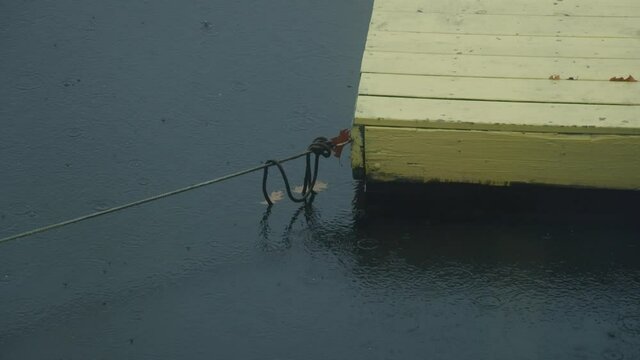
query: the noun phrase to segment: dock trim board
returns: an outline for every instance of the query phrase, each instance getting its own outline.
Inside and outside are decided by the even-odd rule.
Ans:
[[[366,148],[366,180],[387,182],[391,181],[472,183],[492,185],[505,185],[520,183],[640,190],[640,135],[600,135],[536,133],[497,131],[472,131],[428,129],[392,128],[365,126]]]
[[[590,134],[640,134],[640,105],[631,106],[566,104],[486,101],[460,101],[448,99],[423,99],[361,95],[357,101],[354,124],[364,126],[370,125],[375,126],[472,130],[515,131]]]

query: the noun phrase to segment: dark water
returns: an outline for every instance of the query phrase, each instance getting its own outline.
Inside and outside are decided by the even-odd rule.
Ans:
[[[362,196],[346,161],[322,161],[320,179],[329,186],[307,210],[282,200],[267,214],[260,195],[258,173],[182,195],[0,246],[0,359],[419,359],[634,359],[640,357],[640,231],[637,194],[546,189],[508,191],[467,188],[424,189],[409,196]],[[316,136],[330,136],[350,125],[371,1],[71,1],[17,0],[0,2],[0,237],[222,175],[300,151]],[[299,177],[301,163],[287,165]],[[283,189],[274,177],[272,190]]]

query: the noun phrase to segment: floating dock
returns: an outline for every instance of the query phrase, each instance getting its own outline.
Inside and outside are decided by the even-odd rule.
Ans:
[[[371,182],[442,182],[505,185],[519,183],[640,190],[640,82],[633,82],[633,76],[640,81],[640,0],[457,0],[375,0],[363,60],[353,131],[352,165],[354,177]]]

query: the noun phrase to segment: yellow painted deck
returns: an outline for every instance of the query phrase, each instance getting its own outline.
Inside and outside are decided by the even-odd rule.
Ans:
[[[454,182],[502,185],[524,183],[640,190],[640,82],[612,82],[610,78],[632,75],[640,80],[640,0],[375,0],[361,70],[361,76],[354,120],[352,162],[355,177],[372,182]],[[550,80],[551,75],[559,75],[560,80]]]

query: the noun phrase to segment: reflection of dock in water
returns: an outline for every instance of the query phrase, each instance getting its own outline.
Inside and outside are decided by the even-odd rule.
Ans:
[[[640,76],[640,3],[633,0],[619,0],[607,3],[595,0],[534,1],[470,0],[376,0],[367,38],[354,123],[352,164],[355,176],[371,182],[446,182],[502,185],[520,183],[627,189],[640,189],[640,82],[609,80],[614,77]]]
[[[374,316],[376,325],[381,323],[394,342],[420,343],[427,337],[438,343],[447,343],[446,337],[479,339],[493,359],[495,349],[511,348],[513,338],[546,353],[563,354],[572,351],[565,342],[583,344],[589,353],[599,354],[606,350],[607,357],[620,358],[636,354],[640,344],[638,302],[640,298],[640,250],[637,214],[640,192],[523,186],[497,187],[463,184],[404,185],[404,191],[357,191],[351,211],[322,212],[323,208],[301,208],[288,219],[273,222],[262,245],[265,251],[281,252],[283,260],[291,253],[307,252],[311,259],[300,276],[308,286],[325,291],[328,296],[319,300],[333,305],[338,300],[330,296],[335,289],[355,297],[360,303],[352,308],[345,322]],[[346,285],[336,273],[345,273],[350,282]]]
[[[562,264],[568,268],[603,271],[610,266],[621,266],[640,275],[640,244],[638,240],[640,224],[637,220],[637,205],[640,201],[640,192],[517,185],[509,187],[489,187],[471,184],[380,184],[365,193],[361,187],[357,188],[351,213],[324,214],[312,206],[298,208],[284,224],[270,224],[270,208],[265,213],[262,232],[264,244],[288,247],[301,238],[314,244],[324,246],[347,258],[355,258],[357,263],[374,262],[384,266],[386,258],[398,258],[410,265],[420,267],[432,261],[454,262],[466,266],[472,264],[494,266]]]

